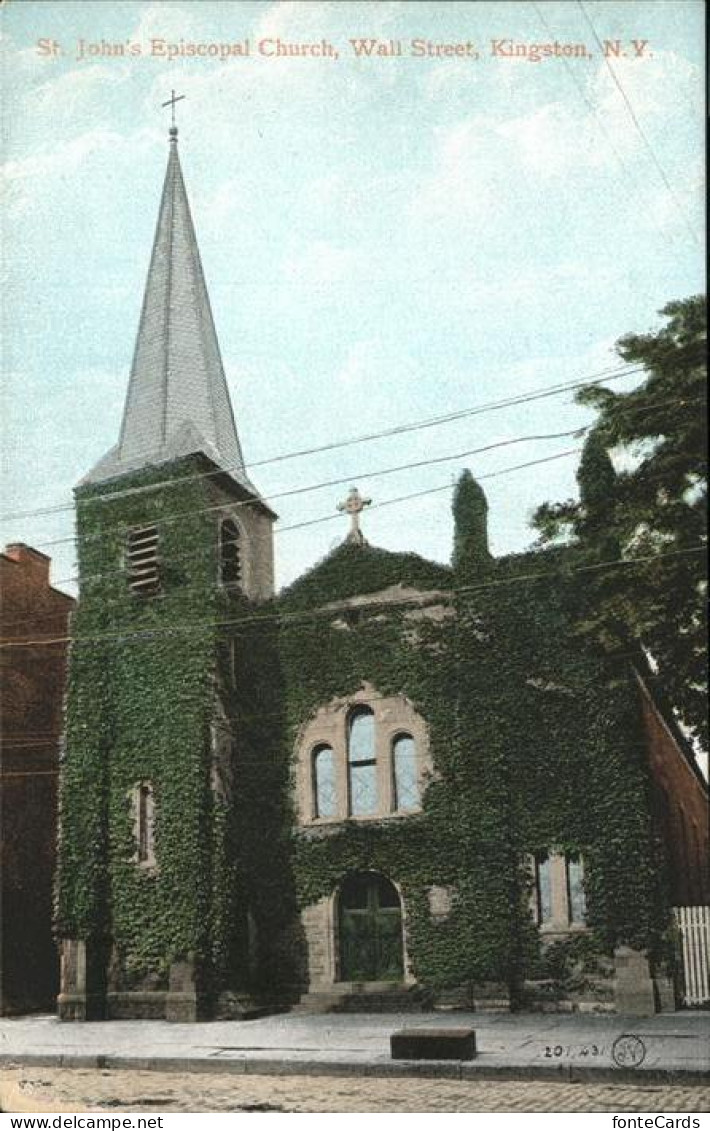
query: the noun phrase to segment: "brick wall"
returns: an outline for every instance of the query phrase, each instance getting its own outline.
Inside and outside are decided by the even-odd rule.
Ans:
[[[674,906],[710,904],[708,809],[708,790],[692,758],[692,753],[673,719],[660,709],[645,681],[639,677],[642,717],[648,740],[648,757],[654,785],[656,818],[666,846],[670,865],[671,900]]]
[[[2,763],[0,769],[0,809],[3,927],[0,948],[0,1013],[53,1008],[58,986],[58,962],[51,929],[57,805],[57,773],[67,648],[65,643],[0,650],[0,679],[2,690]],[[51,588],[49,578],[50,558],[23,544],[12,544],[0,556],[0,586],[2,593],[0,628],[3,641],[23,640],[48,640],[66,636],[74,599]]]

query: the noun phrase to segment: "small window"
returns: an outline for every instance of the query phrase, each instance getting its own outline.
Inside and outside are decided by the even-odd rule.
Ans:
[[[153,788],[151,782],[142,782],[135,786],[132,792],[132,800],[134,827],[134,835],[136,847],[135,859],[138,864],[145,866],[153,866],[155,862],[154,828],[155,820],[155,808]]]
[[[348,735],[349,805],[351,815],[359,816],[371,814],[377,811],[378,803],[377,792],[374,713],[368,708],[362,707],[352,712],[349,722]]]
[[[537,916],[538,924],[549,923],[552,919],[552,896],[551,863],[549,855],[536,856],[535,869]]]
[[[150,526],[130,531],[127,538],[126,559],[129,589],[139,597],[149,597],[160,591],[160,576],[158,550],[159,535],[157,526]]]
[[[420,800],[416,752],[413,738],[409,735],[399,735],[393,743],[394,810],[404,810],[418,808]]]
[[[239,526],[231,519],[224,519],[220,526],[220,578],[222,585],[236,588],[241,585],[241,551],[240,542],[241,534]]]
[[[568,856],[565,861],[568,910],[570,923],[577,923],[582,924],[586,922],[586,900],[584,888],[584,872],[582,860],[577,856]]]
[[[331,747],[323,746],[315,750],[313,758],[314,806],[316,817],[327,818],[336,816],[336,795],[334,753]]]

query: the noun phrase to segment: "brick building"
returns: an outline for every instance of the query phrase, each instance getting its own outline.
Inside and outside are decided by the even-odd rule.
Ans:
[[[643,724],[647,736],[649,765],[654,785],[657,824],[667,850],[670,897],[673,906],[701,906],[710,904],[710,846],[708,832],[708,786],[700,772],[692,750],[677,724],[671,709],[660,692],[653,685],[653,676],[638,676]]]
[[[0,1011],[5,1014],[52,1008],[58,985],[58,960],[52,934],[52,888],[56,847],[58,754],[61,731],[67,648],[65,642],[43,646],[3,648],[0,654],[2,697],[2,759],[0,769],[0,819],[2,862],[2,919],[0,977]],[[21,543],[9,545],[0,556],[0,586],[2,590],[1,632],[4,643],[15,639],[50,640],[67,637],[74,599],[49,585],[50,558],[29,546]]]

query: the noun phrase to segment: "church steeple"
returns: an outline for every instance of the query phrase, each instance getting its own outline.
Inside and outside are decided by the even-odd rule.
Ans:
[[[258,493],[246,475],[178,153],[177,127],[170,128],[170,150],[118,444],[95,466],[83,482],[93,484],[194,453],[202,453],[258,500]]]

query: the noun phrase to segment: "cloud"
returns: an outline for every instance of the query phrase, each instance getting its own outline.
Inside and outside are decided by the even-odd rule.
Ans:
[[[89,163],[93,163],[94,173],[102,172],[101,189],[105,187],[104,173],[114,185],[117,178],[124,183],[130,167],[144,155],[154,151],[157,137],[155,129],[144,128],[129,137],[112,130],[95,128],[48,147],[37,148],[24,156],[8,160],[0,168],[0,184],[4,184],[7,195],[6,207],[15,219],[31,214],[35,217],[45,209],[56,216],[59,192],[73,197],[71,178]],[[104,212],[105,207],[98,195],[91,195],[85,203],[89,209]]]
[[[117,133],[101,130],[93,130],[87,133],[73,137],[70,141],[61,144],[51,149],[32,153],[21,159],[7,161],[1,168],[3,177],[9,182],[27,179],[35,180],[70,173],[79,166],[92,154],[103,149],[112,148],[123,139]]]
[[[153,38],[162,38],[174,41],[196,39],[205,31],[207,21],[199,18],[200,6],[193,3],[188,5],[173,3],[155,2],[148,5],[142,13],[130,38],[145,45]],[[209,12],[211,5],[206,5],[204,10]]]
[[[282,268],[284,277],[291,283],[296,283],[303,288],[328,288],[344,281],[352,282],[354,276],[360,272],[364,264],[362,255],[355,249],[321,240],[317,240],[300,248],[285,259]]]

